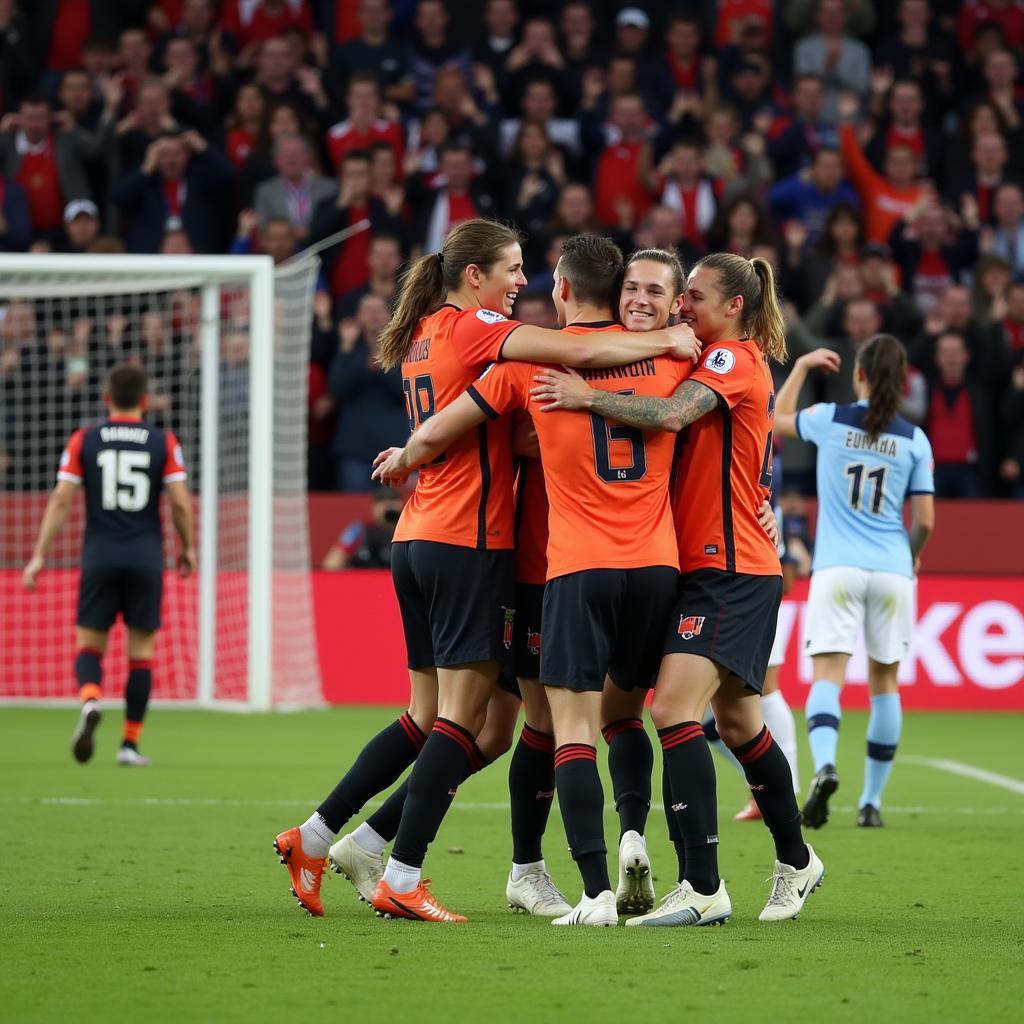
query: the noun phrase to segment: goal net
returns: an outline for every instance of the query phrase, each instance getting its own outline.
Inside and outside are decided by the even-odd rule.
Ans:
[[[154,659],[154,698],[210,706],[259,709],[320,704],[321,694],[310,577],[306,488],[306,442],[309,348],[317,258],[301,259],[274,270],[268,257],[3,256],[0,263],[0,700],[74,699],[74,630],[84,509],[81,499],[51,550],[36,593],[23,592],[20,573],[31,553],[63,447],[76,428],[102,421],[104,376],[115,362],[134,359],[146,369],[150,384],[148,422],[173,430],[181,442],[194,500],[200,571],[184,580],[174,572],[177,544],[164,500],[165,566],[163,621]],[[104,663],[104,696],[120,697],[128,673],[123,627],[113,629]]]

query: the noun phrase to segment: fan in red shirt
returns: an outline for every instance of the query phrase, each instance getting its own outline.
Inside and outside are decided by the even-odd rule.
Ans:
[[[652,913],[628,923],[644,926],[672,926],[715,923],[729,919],[732,907],[717,867],[718,836],[714,765],[700,721],[709,701],[713,707],[721,739],[734,751],[777,847],[772,893],[760,919],[779,920],[795,917],[825,872],[820,860],[803,841],[791,773],[785,756],[764,725],[759,702],[781,597],[781,571],[775,546],[758,522],[757,512],[771,485],[774,393],[768,359],[785,359],[785,328],[770,263],[717,252],[698,261],[689,275],[681,313],[705,348],[697,368],[670,399],[617,395],[584,387],[577,378],[548,373],[534,393],[557,408],[584,409],[640,428],[681,431],[674,500],[681,573],[678,600],[668,632],[651,712],[661,740],[673,809],[686,850],[683,882]]]
[[[611,106],[610,121],[616,140],[605,147],[598,160],[595,178],[595,206],[598,219],[605,225],[625,229],[632,229],[651,205],[651,198],[644,185],[641,173],[642,156],[648,143],[648,115],[639,92],[615,96]]]
[[[348,117],[332,126],[327,133],[326,145],[334,168],[338,168],[345,154],[351,151],[368,149],[373,142],[382,141],[391,145],[400,167],[403,158],[404,146],[401,126],[383,117],[381,113],[381,101],[378,82],[373,74],[365,72],[354,72],[349,79],[346,95]]]
[[[222,6],[221,27],[232,34],[243,48],[266,41],[289,29],[298,28],[307,36],[314,32],[313,18],[306,0],[227,0]]]

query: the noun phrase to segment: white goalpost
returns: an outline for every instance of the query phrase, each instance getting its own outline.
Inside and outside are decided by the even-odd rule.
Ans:
[[[199,568],[193,579],[182,580],[173,572],[176,545],[165,508],[165,597],[154,672],[154,699],[221,709],[257,710],[318,705],[322,701],[310,577],[306,483],[307,397],[312,298],[320,262],[315,256],[299,257],[276,270],[267,256],[238,257],[2,254],[0,269],[0,702],[74,700],[74,628],[82,518],[79,507],[52,550],[35,595],[22,592],[20,575],[35,538],[63,445],[74,430],[103,420],[102,386],[110,365],[129,358],[146,368],[150,382],[149,420],[176,433],[184,450],[196,510]],[[127,674],[122,631],[115,627],[104,663],[104,694],[119,697]]]

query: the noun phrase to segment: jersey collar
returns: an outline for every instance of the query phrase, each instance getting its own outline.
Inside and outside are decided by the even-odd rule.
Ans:
[[[139,423],[143,422],[142,416],[138,417],[125,415],[112,415],[107,418],[107,422],[112,423]]]
[[[584,322],[573,322],[565,326],[568,327],[576,327],[599,328],[616,325],[616,321],[612,320],[602,320],[604,321]]]

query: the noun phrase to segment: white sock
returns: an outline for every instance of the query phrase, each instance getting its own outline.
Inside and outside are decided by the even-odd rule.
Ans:
[[[796,729],[793,713],[781,691],[777,691],[761,698],[761,712],[766,725],[780,747],[790,766],[793,779],[794,792],[799,793],[800,789],[797,750]]]
[[[404,864],[390,857],[384,871],[383,880],[393,891],[401,893],[411,892],[419,884],[421,877],[421,869]]]
[[[365,851],[378,856],[382,854],[388,842],[382,837],[370,826],[364,822],[358,826],[352,834],[353,841]]]
[[[314,812],[307,821],[300,826],[300,832],[303,850],[306,855],[315,858],[325,858],[336,836],[328,827],[325,821],[318,813]]]
[[[511,876],[513,882],[517,882],[525,875],[532,872],[546,872],[546,866],[545,862],[542,858],[540,861],[526,864],[518,864],[513,861]]]

